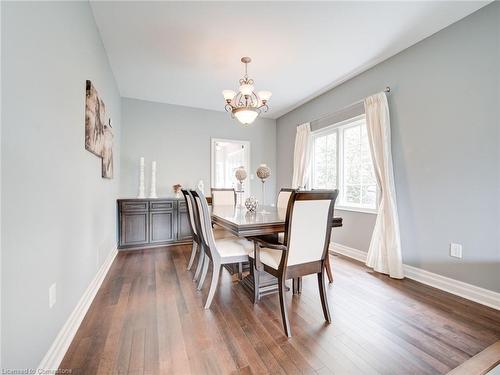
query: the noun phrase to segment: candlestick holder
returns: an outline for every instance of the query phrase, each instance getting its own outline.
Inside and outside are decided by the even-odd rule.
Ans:
[[[261,164],[257,170],[256,172],[257,176],[261,179],[262,183],[262,209],[260,212],[263,214],[268,214],[269,212],[265,210],[265,181],[270,177],[271,173],[271,171],[269,167],[268,168],[266,164]]]
[[[244,206],[244,181],[247,177],[247,173],[244,167],[245,166],[241,166],[237,168],[235,172],[235,176],[238,181],[237,186],[235,191],[237,195],[237,204],[240,208]]]

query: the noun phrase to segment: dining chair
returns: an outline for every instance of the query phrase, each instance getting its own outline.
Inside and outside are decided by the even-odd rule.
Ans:
[[[338,190],[316,190],[314,191],[295,191],[291,194],[287,209],[285,224],[285,233],[283,243],[269,243],[258,237],[250,237],[254,242],[254,252],[248,255],[253,259],[254,290],[259,291],[259,272],[264,271],[278,278],[278,289],[282,321],[285,333],[288,337],[292,337],[285,302],[285,280],[298,278],[311,274],[317,274],[320,297],[324,316],[327,323],[331,322],[324,277],[325,264],[328,254],[332,228],[332,220],[335,201],[338,195]],[[254,295],[254,304],[258,300],[256,291]]]
[[[286,188],[282,188],[278,194],[277,205],[277,209],[286,209],[288,204],[289,199],[293,191],[296,191],[296,189]],[[333,283],[333,274],[331,268],[330,258],[328,256],[325,262],[325,267],[327,274],[329,283]],[[293,289],[294,293],[301,292],[301,279],[299,278],[294,280],[294,284]],[[280,232],[278,235],[278,241],[283,243],[284,239],[284,232]]]
[[[190,226],[192,234],[192,249],[190,259],[188,263],[187,270],[191,269],[197,254],[201,248],[201,238],[199,237],[197,228],[196,228],[193,203],[194,203],[192,197],[186,189],[181,189],[181,191],[185,200],[187,208],[188,219]]]
[[[282,188],[278,194],[277,205],[277,209],[286,209],[288,202],[292,192],[297,190],[296,189],[286,188]],[[325,262],[325,267],[329,283],[333,283],[333,273],[331,268],[331,264],[329,256],[328,256]],[[297,278],[294,282],[293,289],[294,293],[301,292],[301,279]],[[283,243],[284,239],[284,232],[280,232],[278,235],[278,241]]]
[[[232,238],[215,239],[211,223],[211,216],[206,198],[200,190],[190,191],[196,202],[199,214],[204,253],[203,267],[198,286],[200,291],[206,276],[210,262],[212,265],[212,277],[209,292],[205,304],[205,309],[209,309],[216,291],[222,265],[228,264],[248,262],[248,254],[252,252],[254,247],[251,241],[241,238],[236,237]]]
[[[201,233],[201,227],[199,214],[197,205],[195,200],[193,196],[190,191],[187,191],[188,204],[190,203],[191,210],[193,221],[192,219],[193,227],[193,234],[196,234],[192,237],[196,242],[197,246],[195,256],[198,255],[197,267],[194,274],[193,281],[197,282],[198,290],[201,289],[200,276],[201,271],[203,267],[204,253],[203,246],[204,246]],[[194,262],[193,252],[192,250],[191,256],[190,263]]]
[[[236,193],[234,188],[211,188],[212,201],[212,205],[230,205],[235,206],[236,204]]]

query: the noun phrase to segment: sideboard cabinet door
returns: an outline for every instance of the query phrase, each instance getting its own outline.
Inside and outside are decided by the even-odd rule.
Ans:
[[[146,248],[149,246],[161,246],[188,242],[192,238],[185,200],[164,198],[156,199],[120,199],[117,201],[118,205],[119,227],[119,249],[129,249]]]
[[[150,243],[155,244],[153,243],[176,241],[175,218],[175,211],[159,211],[157,212],[150,212]]]
[[[148,212],[142,212],[138,211],[138,212],[131,211],[129,212],[122,212],[120,216],[120,226],[121,224],[120,233],[120,246],[128,246],[148,244],[149,240],[148,226],[149,217]]]
[[[185,202],[179,202],[178,216],[177,235],[177,240],[182,241],[188,240],[192,239],[192,235],[191,226],[189,220],[186,204]]]

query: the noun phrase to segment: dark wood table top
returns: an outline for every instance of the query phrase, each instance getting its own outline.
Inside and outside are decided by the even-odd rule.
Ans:
[[[244,237],[279,233],[285,231],[285,225],[286,209],[280,209],[270,206],[259,206],[257,212],[250,212],[244,207],[223,205],[212,206],[212,221],[216,224],[228,230],[237,236]],[[333,227],[342,227],[342,218],[338,217],[334,217],[332,223]],[[265,213],[262,212],[264,209]]]

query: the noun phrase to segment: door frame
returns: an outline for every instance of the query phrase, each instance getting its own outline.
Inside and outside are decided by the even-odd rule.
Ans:
[[[249,196],[251,188],[250,185],[251,153],[251,145],[250,141],[234,139],[215,138],[211,138],[211,151],[210,168],[211,172],[210,187],[211,189],[214,185],[215,179],[215,170],[214,166],[215,158],[215,146],[217,142],[223,142],[240,143],[244,144],[245,148],[245,157],[248,161],[247,178],[245,181],[245,196]]]

